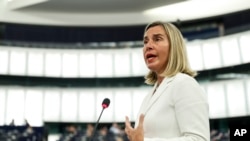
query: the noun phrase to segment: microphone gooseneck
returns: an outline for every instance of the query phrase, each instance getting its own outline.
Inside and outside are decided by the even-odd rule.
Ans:
[[[94,128],[92,136],[90,140],[90,141],[94,141],[94,139],[96,132],[97,127],[99,123],[101,117],[104,110],[104,109],[108,108],[108,107],[110,103],[110,99],[106,98],[105,98],[102,103],[102,110],[96,123]]]

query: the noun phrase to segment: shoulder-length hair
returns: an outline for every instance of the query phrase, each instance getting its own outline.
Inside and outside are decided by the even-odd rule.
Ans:
[[[164,23],[160,21],[156,21],[147,25],[145,29],[144,34],[149,28],[157,26],[162,26],[164,29],[169,41],[169,56],[167,64],[165,69],[161,76],[166,77],[170,77],[175,75],[178,73],[184,73],[192,77],[196,76],[196,71],[192,70],[190,67],[188,59],[187,54],[185,43],[183,37],[181,33],[177,27],[170,23]],[[157,74],[154,72],[150,70],[148,74],[144,77],[145,79],[145,83],[151,85],[155,84],[157,81]]]

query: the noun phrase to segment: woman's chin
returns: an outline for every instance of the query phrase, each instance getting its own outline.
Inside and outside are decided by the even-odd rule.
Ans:
[[[148,69],[152,71],[155,71],[156,70],[156,66],[154,65],[147,65]]]

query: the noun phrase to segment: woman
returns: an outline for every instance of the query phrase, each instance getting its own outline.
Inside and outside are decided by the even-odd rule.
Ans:
[[[196,72],[190,69],[184,42],[182,35],[178,29],[173,25],[169,23],[158,22],[154,22],[145,27],[143,53],[145,62],[150,71],[145,77],[145,81],[147,84],[154,85],[152,91],[144,98],[139,112],[139,116],[136,121],[135,128],[132,128],[128,117],[126,117],[125,126],[125,131],[130,141],[209,141],[210,135],[208,105],[206,97],[196,80],[192,77],[196,76]]]

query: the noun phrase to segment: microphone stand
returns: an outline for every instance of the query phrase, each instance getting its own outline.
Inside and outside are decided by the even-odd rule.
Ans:
[[[99,124],[99,121],[103,112],[105,108],[103,108],[96,123],[94,128],[92,137],[91,137],[90,141],[94,141],[95,136],[98,124]]]

